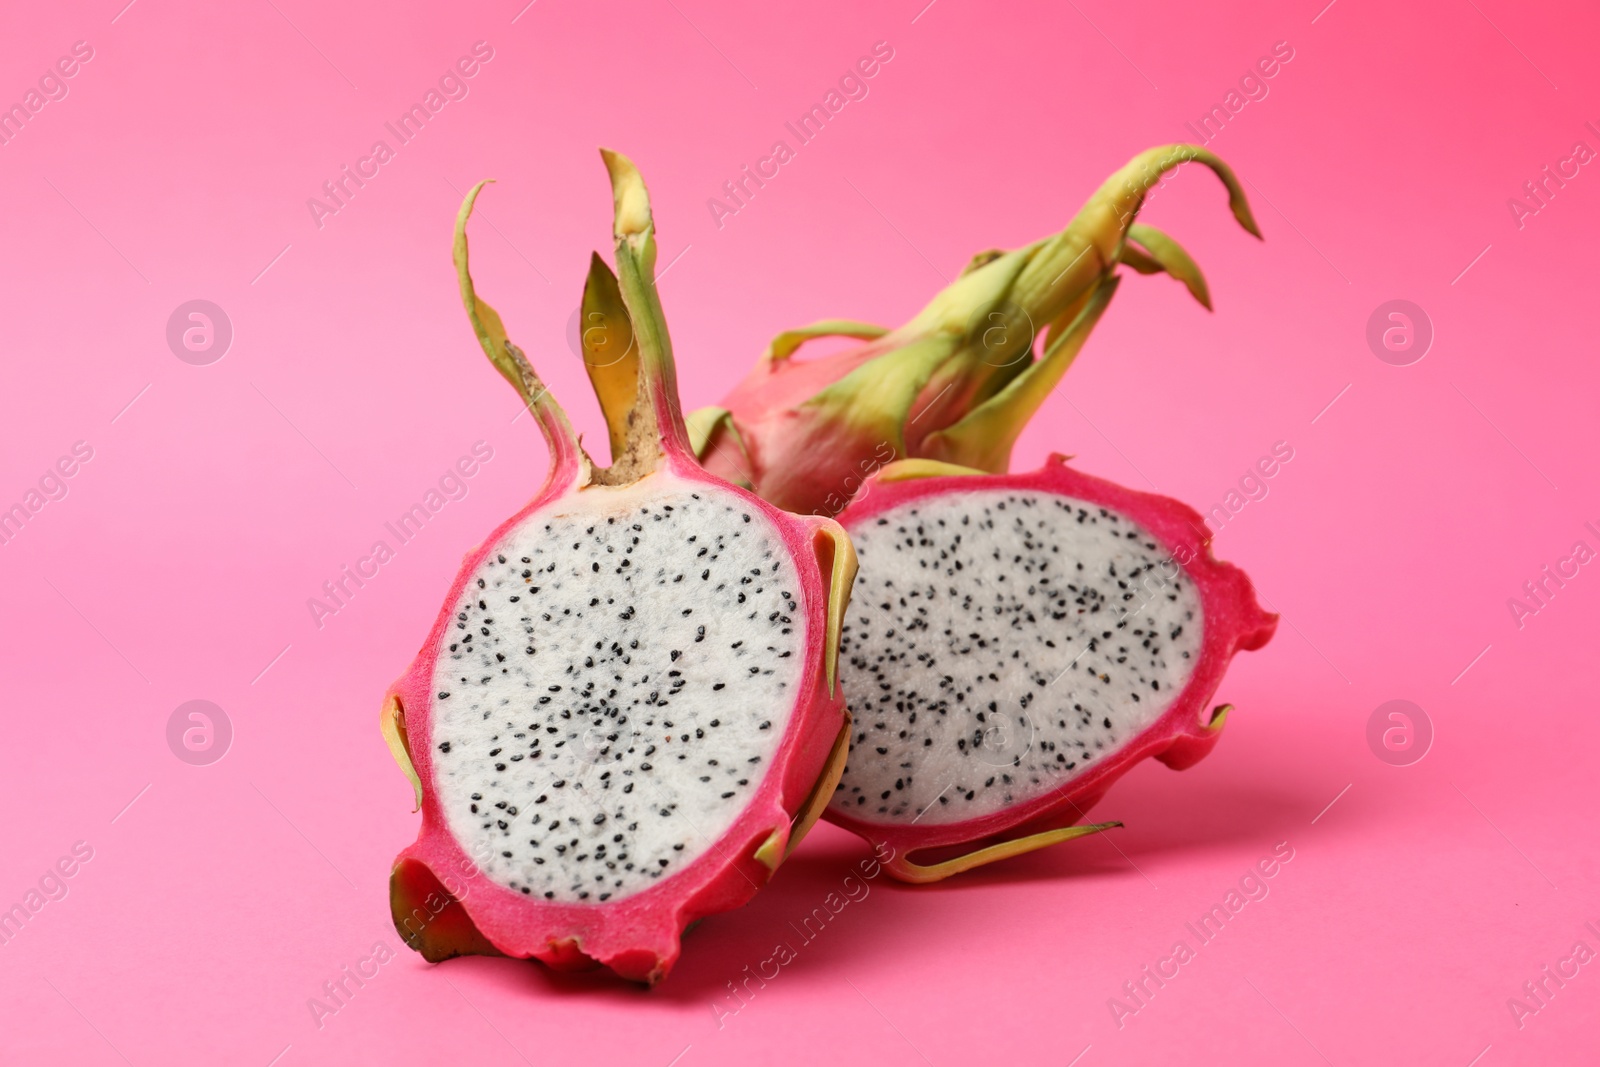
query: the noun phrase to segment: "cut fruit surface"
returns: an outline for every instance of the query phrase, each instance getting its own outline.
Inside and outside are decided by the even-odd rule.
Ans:
[[[597,488],[565,506],[538,513],[506,534],[477,568],[457,603],[449,643],[433,667],[432,745],[439,798],[452,834],[477,854],[487,878],[518,892],[561,901],[603,900],[648,886],[702,856],[747,806],[787,731],[804,670],[806,635],[795,567],[779,530],[742,496],[708,485],[659,475],[626,489]]]
[[[1277,618],[1259,609],[1244,573],[1211,557],[1208,533],[1199,515],[1174,500],[1129,490],[1077,472],[1056,455],[1037,473],[995,476],[927,462],[890,466],[841,517],[857,548],[862,566],[841,646],[841,673],[855,713],[850,757],[826,817],[875,841],[893,844],[898,859],[888,868],[908,880],[929,880],[919,849],[943,863],[987,849],[982,863],[1063,839],[1058,832],[1080,821],[1115,779],[1146,755],[1185,767],[1209,750],[1222,726],[1208,704],[1234,651],[1259,647],[1271,636]]]
[[[846,691],[857,695],[855,745],[840,790],[843,804],[875,819],[942,824],[1000,811],[1048,793],[1115,752],[1168,709],[1195,672],[1204,626],[1198,590],[1180,571],[1161,573],[1167,554],[1150,533],[1118,513],[1070,496],[997,488],[908,502],[856,527],[852,537],[864,565],[841,645]]]

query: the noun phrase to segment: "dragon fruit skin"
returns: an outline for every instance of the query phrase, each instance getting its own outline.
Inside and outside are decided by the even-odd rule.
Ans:
[[[614,188],[618,278],[591,270],[590,286],[629,315],[639,343],[628,359],[595,369],[626,402],[626,412],[614,412],[627,423],[625,433],[615,438],[611,468],[597,468],[584,452],[568,420],[515,345],[508,340],[497,313],[477,296],[467,268],[466,223],[483,182],[469,193],[458,218],[455,256],[464,302],[487,355],[522,395],[547,441],[551,464],[543,486],[533,499],[468,554],[418,656],[386,695],[380,726],[395,758],[412,782],[422,817],[418,839],[398,856],[391,878],[391,909],[397,930],[410,946],[432,962],[468,953],[539,959],[557,969],[589,968],[601,963],[626,978],[652,984],[664,978],[678,957],[681,932],[696,919],[742,905],[764,884],[820,814],[843,766],[850,719],[836,677],[838,636],[854,570],[854,557],[848,540],[833,520],[791,515],[705,472],[690,451],[677,397],[670,346],[653,281],[655,247],[647,197],[634,166],[622,156],[603,152]],[[576,513],[580,523],[603,514],[653,514],[659,520],[674,508],[661,506],[662,501],[711,503],[745,516],[742,524],[727,520],[736,532],[775,530],[784,551],[771,568],[794,588],[781,594],[799,607],[793,626],[802,627],[794,685],[785,708],[725,705],[722,715],[760,718],[785,719],[778,741],[769,742],[759,770],[742,772],[757,780],[736,800],[737,811],[700,851],[669,871],[634,872],[625,876],[637,884],[647,872],[655,880],[616,892],[616,899],[569,899],[571,892],[532,894],[526,880],[518,887],[515,862],[495,869],[501,855],[509,858],[530,832],[541,838],[562,821],[555,809],[571,800],[569,788],[548,805],[541,794],[534,810],[554,815],[544,829],[530,830],[526,820],[501,844],[491,828],[469,849],[462,840],[460,817],[453,827],[447,794],[461,789],[456,776],[481,774],[484,792],[519,789],[518,770],[572,759],[576,749],[554,744],[507,774],[467,760],[461,727],[449,725],[438,679],[468,666],[453,666],[443,658],[457,647],[449,643],[465,625],[463,605],[498,595],[500,580],[486,587],[484,577],[506,563],[505,547],[544,521],[556,525]],[[656,778],[632,777],[655,769],[635,751],[648,743],[653,752],[661,735],[645,735],[643,722],[667,713],[677,718],[685,703],[674,688],[668,695],[680,706],[663,714],[666,701],[611,705],[600,729],[611,733],[590,767],[577,769],[592,776],[573,785],[601,792],[614,770],[630,781],[626,789],[605,793],[604,805],[632,804],[627,816],[619,806],[607,832],[631,816],[642,822],[653,783],[666,783],[673,767],[665,754],[656,760],[669,766]],[[529,656],[538,642],[546,656],[562,654],[559,643],[552,649],[557,622],[535,627],[528,618]],[[549,714],[551,724],[568,717],[536,711],[531,688],[523,706],[505,712],[508,731],[534,715]],[[669,662],[693,676],[695,649],[686,642],[687,654],[674,650]],[[592,582],[585,567],[574,607],[602,582],[597,562]],[[522,857],[524,871],[542,872],[570,861],[563,847],[548,866],[532,867]],[[637,671],[650,666],[645,654],[657,652],[646,633]],[[692,800],[687,768],[680,769],[680,794]],[[708,594],[699,590],[682,601],[704,608]],[[711,797],[696,812],[728,810]],[[698,525],[678,532],[708,537],[708,526]],[[480,646],[498,639],[485,624]],[[651,632],[666,629],[665,620],[648,620]],[[695,690],[690,688],[687,715],[695,715]],[[516,805],[489,817],[519,816]],[[511,585],[521,595],[554,595]],[[654,825],[636,838],[665,833]],[[547,583],[560,593],[560,574]],[[471,690],[454,694],[460,700],[474,698]],[[633,841],[616,848],[624,859]],[[714,632],[720,620],[704,616]],[[438,736],[453,731],[454,745]],[[535,792],[547,787],[537,783],[524,791]],[[596,806],[598,825],[607,813]],[[484,689],[485,706],[495,703]],[[635,784],[646,786],[631,797]],[[618,733],[630,735],[618,745]]]
[[[1073,469],[1062,455],[1051,455],[1040,470],[1024,473],[996,475],[917,459],[889,466],[875,476],[868,491],[839,517],[857,539],[862,566],[842,654],[856,722],[849,763],[853,764],[875,744],[888,748],[876,785],[851,792],[851,766],[824,817],[893,854],[885,869],[907,882],[933,882],[967,869],[1120,824],[1076,825],[1134,763],[1152,755],[1174,769],[1188,768],[1208,753],[1219,737],[1230,706],[1211,709],[1210,702],[1235,651],[1259,649],[1274,633],[1277,617],[1260,609],[1248,578],[1236,566],[1215,560],[1210,551],[1211,534],[1198,512],[1171,498],[1131,490]],[[876,819],[858,812],[865,793],[891,790],[890,782],[916,759],[915,734],[896,749],[895,732],[907,722],[869,703],[875,693],[850,681],[851,668],[865,666],[875,650],[882,659],[884,647],[852,648],[849,631],[860,626],[862,607],[880,595],[874,547],[859,534],[882,526],[888,515],[906,516],[908,507],[972,500],[999,492],[1037,500],[1060,497],[1131,520],[1155,551],[1176,567],[1167,572],[1177,581],[1186,576],[1198,595],[1203,633],[1197,659],[1180,691],[1158,718],[1080,772],[1002,809],[959,821],[924,820],[932,801],[912,819]],[[935,649],[918,683],[930,690],[940,674],[959,670],[945,649]],[[945,580],[921,568],[912,577],[931,587]],[[888,718],[884,732],[873,733],[874,718]],[[1045,622],[1046,631],[1060,635],[1067,628]]]
[[[716,407],[699,409],[689,419],[696,451],[708,468],[735,482],[751,485],[765,498],[795,513],[838,514],[871,472],[892,461],[927,458],[998,473],[1006,470],[1015,439],[1076,357],[1115,291],[1119,264],[1142,273],[1168,272],[1209,310],[1210,294],[1198,266],[1171,237],[1136,220],[1148,191],[1171,169],[1191,160],[1213,169],[1228,191],[1231,211],[1245,231],[1260,236],[1241,186],[1228,166],[1204,148],[1182,144],[1149,148],[1108,178],[1062,232],[1014,251],[981,253],[911,321],[892,331],[863,323],[832,319],[779,335],[749,373]],[[856,338],[863,343],[814,360],[792,358],[802,344],[829,335]],[[1042,354],[1034,358],[1035,339],[1043,333]]]

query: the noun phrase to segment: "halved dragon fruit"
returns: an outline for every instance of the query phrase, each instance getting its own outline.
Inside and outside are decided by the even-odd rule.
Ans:
[[[855,543],[861,567],[841,646],[841,674],[856,720],[846,768],[825,816],[894,855],[885,868],[902,881],[925,882],[1119,824],[1078,825],[1111,784],[1136,762],[1151,755],[1180,770],[1202,758],[1216,742],[1229,709],[1209,704],[1235,651],[1259,648],[1273,635],[1277,617],[1260,609],[1244,572],[1211,556],[1211,534],[1198,513],[1176,500],[1124,488],[1073,469],[1054,454],[1039,471],[1001,476],[922,459],[884,467],[865,494],[839,516]]]
[[[550,472],[540,493],[468,555],[418,656],[386,696],[381,725],[398,762],[413,782],[423,821],[418,837],[393,866],[390,906],[405,942],[432,962],[468,952],[537,958],[562,969],[604,964],[627,978],[654,984],[672,968],[687,924],[744,903],[761,887],[820,814],[842,768],[850,721],[836,676],[839,631],[856,565],[848,538],[833,520],[792,516],[702,470],[689,448],[676,390],[671,347],[653,278],[656,249],[647,192],[631,161],[604,151],[614,195],[617,276],[596,257],[584,300],[628,323],[626,352],[603,350],[619,338],[590,334],[589,372],[606,403],[613,445],[611,466],[597,467],[493,309],[477,296],[468,270],[466,225],[483,182],[468,194],[457,219],[454,254],[463,300],[485,354],[522,395],[550,447]]]
[[[691,441],[708,468],[734,481],[748,481],[764,498],[791,511],[836,515],[874,471],[890,462],[925,457],[997,473],[1007,470],[1012,444],[1073,361],[1115,292],[1119,264],[1144,274],[1168,272],[1209,310],[1211,297],[1198,266],[1172,237],[1136,220],[1150,189],[1170,170],[1193,160],[1213,170],[1224,184],[1233,216],[1248,233],[1260,236],[1241,186],[1228,165],[1204,148],[1177,143],[1145,150],[1108,178],[1061,232],[1016,250],[976,254],[958,279],[934,297],[911,321],[894,330],[845,320],[829,320],[780,334],[742,382],[720,404],[690,414]],[[856,338],[865,342],[819,359],[794,359],[802,344],[829,335]]]

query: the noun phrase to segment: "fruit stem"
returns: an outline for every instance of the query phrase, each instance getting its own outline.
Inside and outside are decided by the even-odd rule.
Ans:
[[[1149,192],[1166,173],[1189,161],[1198,162],[1215,172],[1228,191],[1230,209],[1242,227],[1257,238],[1261,236],[1243,190],[1230,167],[1207,149],[1187,144],[1169,144],[1144,150],[1110,176],[1083,206],[1064,231],[1049,240],[1020,273],[1010,298],[1019,306],[1030,309],[1037,319],[1052,319],[1117,263],[1129,227],[1133,224]]]

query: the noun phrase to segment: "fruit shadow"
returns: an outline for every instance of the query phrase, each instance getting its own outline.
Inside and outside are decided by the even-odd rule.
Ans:
[[[1104,832],[977,869],[929,886],[907,888],[928,892],[960,892],[995,885],[1109,878],[1156,878],[1165,858],[1183,856],[1234,855],[1265,847],[1298,834],[1326,798],[1285,785],[1253,784],[1218,784],[1204,790],[1115,790],[1082,821],[1123,823]]]
[[[826,824],[820,825],[759,894],[739,910],[708,917],[684,935],[681,955],[670,976],[653,990],[621,979],[605,969],[561,973],[536,962],[481,957],[446,961],[442,967],[469,969],[526,994],[549,998],[578,997],[648,1010],[652,1005],[678,1012],[686,1005],[721,1004],[730,984],[743,981],[751,970],[770,967],[778,944],[792,948],[800,970],[844,968],[852,961],[894,952],[907,937],[921,936],[889,918],[920,896],[982,892],[997,885],[1052,883],[1066,891],[1094,891],[1096,882],[1161,877],[1162,858],[1186,854],[1248,854],[1297,833],[1324,800],[1285,783],[1196,783],[1192,778],[1174,793],[1157,780],[1117,790],[1091,813],[1095,821],[1122,820],[1124,827],[983,867],[930,885],[906,885],[874,870],[867,844],[853,835]],[[827,925],[805,923],[820,909]]]
[[[811,964],[826,956],[810,943],[829,945],[828,955],[842,951],[867,955],[883,950],[884,912],[893,905],[887,894],[903,889],[878,868],[875,877],[865,878],[862,871],[874,869],[866,842],[834,827],[821,824],[781,867],[767,886],[742,908],[705,918],[684,934],[680,957],[669,977],[652,990],[620,978],[605,969],[561,973],[534,961],[473,957],[447,961],[437,966],[470,968],[486,979],[541,997],[578,997],[648,1010],[652,1004],[679,1014],[686,1004],[704,1005],[727,995],[727,982],[743,978],[745,968],[770,960],[779,941],[793,946],[801,959]],[[795,926],[830,899],[837,911],[820,932]]]

